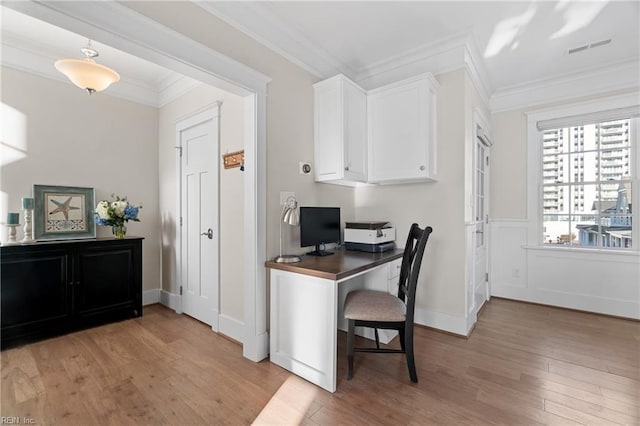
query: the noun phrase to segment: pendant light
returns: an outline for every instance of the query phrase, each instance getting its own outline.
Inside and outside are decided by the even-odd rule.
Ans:
[[[97,64],[93,58],[97,57],[99,54],[91,45],[91,40],[88,40],[88,45],[80,49],[85,56],[85,59],[62,59],[55,62],[55,68],[69,78],[69,80],[77,86],[85,90],[90,94],[104,90],[114,83],[120,80],[119,74],[113,70],[103,65]]]

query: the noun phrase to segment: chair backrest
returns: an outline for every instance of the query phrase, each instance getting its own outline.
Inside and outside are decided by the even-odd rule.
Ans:
[[[420,229],[417,223],[413,223],[410,229],[403,255],[398,288],[398,297],[406,304],[406,320],[408,324],[413,324],[416,290],[418,278],[421,267],[424,252],[429,236],[433,230],[429,225],[424,229]]]

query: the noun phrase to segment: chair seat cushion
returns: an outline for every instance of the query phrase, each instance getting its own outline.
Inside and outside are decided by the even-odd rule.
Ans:
[[[405,321],[405,305],[398,297],[388,293],[380,291],[364,290],[357,290],[349,293],[346,298],[344,308],[344,316],[348,319],[370,321]]]

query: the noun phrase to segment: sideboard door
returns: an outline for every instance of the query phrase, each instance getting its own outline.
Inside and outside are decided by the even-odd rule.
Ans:
[[[66,327],[72,314],[72,309],[69,299],[70,278],[67,267],[68,263],[68,256],[65,250],[45,250],[32,253],[18,253],[14,254],[2,252],[1,281],[1,307],[2,339],[10,340],[17,336],[30,336],[37,337]]]
[[[107,319],[114,320],[139,316],[137,301],[134,258],[135,254],[133,245],[129,244],[122,245],[98,246],[87,248],[74,256],[74,275],[76,279],[73,302],[75,315],[81,317],[83,321],[91,322],[95,320],[100,321]]]

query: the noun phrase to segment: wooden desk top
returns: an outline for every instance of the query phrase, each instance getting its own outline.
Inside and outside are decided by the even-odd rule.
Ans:
[[[338,248],[333,255],[319,257],[315,256],[302,255],[300,262],[287,264],[270,261],[265,261],[265,267],[333,280],[339,281],[348,277],[402,257],[403,255],[403,249],[397,249],[382,253],[371,253],[356,251],[349,251],[342,248]]]

